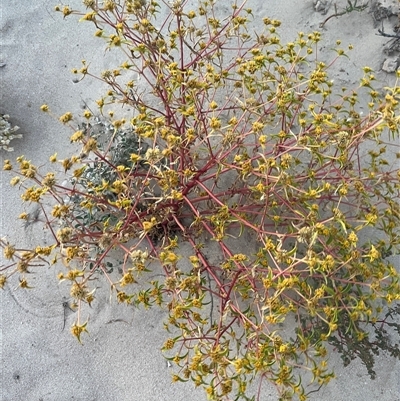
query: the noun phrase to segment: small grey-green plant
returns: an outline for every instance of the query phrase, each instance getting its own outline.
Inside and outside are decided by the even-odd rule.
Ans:
[[[14,150],[13,147],[9,146],[10,142],[14,139],[18,138],[22,138],[22,134],[15,134],[16,131],[20,128],[17,126],[12,127],[8,120],[9,120],[9,115],[4,115],[0,114],[0,149],[3,149],[10,152]]]
[[[353,1],[355,2],[353,3],[349,0],[347,1],[348,5],[343,10],[339,11],[338,10],[336,4],[334,5],[335,11],[335,13],[326,18],[320,25],[320,28],[323,28],[326,23],[332,18],[342,16],[351,12],[356,11],[360,12],[365,10],[368,6],[368,2],[360,5],[356,5],[358,0]]]
[[[148,148],[147,144],[139,140],[133,128],[128,128],[116,127],[106,118],[95,117],[92,123],[87,122],[80,125],[81,132],[96,142],[98,150],[102,153],[102,157],[85,161],[83,169],[80,172],[79,176],[73,176],[70,180],[70,184],[74,185],[79,185],[80,189],[89,194],[96,195],[96,188],[100,187],[104,182],[113,182],[117,180],[120,173],[127,169],[128,171],[134,166],[135,162],[131,157],[132,154],[143,156]],[[88,210],[83,204],[84,197],[80,192],[68,198],[73,206],[73,214],[79,225],[96,224],[115,217],[103,212],[104,209],[100,203]],[[107,202],[114,202],[118,200],[118,193],[114,190],[105,188],[102,193],[104,198]],[[84,162],[87,158],[87,154],[84,149],[80,155]]]

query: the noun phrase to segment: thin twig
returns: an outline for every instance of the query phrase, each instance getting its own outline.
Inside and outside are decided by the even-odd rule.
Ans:
[[[335,14],[331,15],[324,20],[318,27],[323,28],[326,23],[332,18],[334,17],[338,17],[354,11],[358,11],[360,12],[367,8],[368,4],[364,4],[360,6],[357,6],[357,0],[354,1],[353,5],[350,0],[348,0],[349,7],[348,5],[342,12],[338,13],[336,3],[335,6]]]
[[[120,322],[124,323],[128,325],[132,325],[130,323],[125,320],[120,318],[115,318],[117,319],[112,319],[106,322],[106,324],[117,323],[115,322]]]
[[[387,37],[391,38],[400,39],[400,34],[389,34],[384,32],[383,29],[378,29],[379,36]]]

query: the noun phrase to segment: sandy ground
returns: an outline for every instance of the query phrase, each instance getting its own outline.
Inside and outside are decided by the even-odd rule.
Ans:
[[[0,330],[1,360],[1,379],[0,398],[4,401],[93,401],[110,400],[131,401],[135,400],[154,401],[206,400],[205,394],[190,383],[170,384],[170,370],[159,350],[166,336],[161,326],[165,313],[156,309],[147,311],[119,306],[108,300],[106,290],[99,290],[98,300],[93,306],[90,317],[90,336],[85,336],[84,346],[80,346],[68,332],[68,327],[74,319],[74,314],[62,306],[67,294],[62,286],[57,286],[54,270],[45,270],[48,280],[37,282],[37,288],[28,294],[22,291],[12,291],[9,287],[0,292],[1,304]],[[88,105],[100,97],[103,88],[96,82],[88,79],[76,84],[70,71],[74,67],[79,67],[83,58],[103,69],[108,62],[103,56],[103,44],[93,37],[91,24],[78,24],[74,16],[64,19],[53,11],[55,0],[36,0],[31,2],[14,0],[1,0],[0,5],[0,75],[0,113],[10,114],[13,123],[21,127],[24,138],[13,142],[16,151],[10,155],[0,151],[0,158],[13,158],[22,154],[40,166],[56,151],[62,157],[72,150],[68,140],[70,132],[38,109],[46,102],[58,116],[67,111],[78,112],[86,101]],[[338,38],[345,45],[352,43],[354,47],[350,59],[341,59],[330,76],[344,86],[354,86],[361,74],[360,69],[366,65],[372,66],[383,87],[394,83],[394,75],[380,71],[385,57],[382,51],[387,39],[377,35],[377,28],[383,25],[388,33],[394,20],[385,19],[375,25],[373,15],[365,11],[330,19],[324,28],[320,51],[323,58]],[[311,399],[325,401],[400,401],[400,363],[381,354],[376,361],[377,379],[371,382],[364,367],[356,362],[343,369],[339,357],[332,357],[338,379]],[[285,41],[293,39],[297,31],[308,32],[319,29],[319,24],[334,11],[332,6],[324,16],[322,3],[320,12],[315,11],[312,0],[256,0],[248,2],[256,18],[267,16],[282,20],[281,38]],[[1,210],[0,233],[30,246],[39,238],[46,240],[46,235],[40,227],[33,226],[24,229],[16,218],[22,210],[18,192],[8,185],[9,175],[2,173],[0,184]],[[277,401],[275,389],[264,386],[261,400]],[[71,8],[82,8],[79,0],[69,0]],[[347,1],[339,0],[338,8],[346,5]],[[63,329],[64,312],[67,326]]]

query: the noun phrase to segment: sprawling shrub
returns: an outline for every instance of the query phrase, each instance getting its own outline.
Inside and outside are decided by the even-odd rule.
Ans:
[[[6,160],[4,169],[15,172],[11,184],[21,186],[23,201],[38,203],[54,238],[54,244],[21,251],[3,239],[4,255],[11,263],[2,268],[1,286],[13,275],[19,275],[20,287],[29,287],[29,274],[41,260],[64,261],[58,277],[70,285],[70,294],[81,314],[70,330],[80,340],[87,327],[84,305],[95,301],[93,279],[104,280],[120,303],[150,306],[159,305],[169,313],[164,327],[170,333],[163,346],[166,356],[175,367],[174,380],[190,380],[205,388],[209,399],[249,399],[248,383],[256,377],[276,383],[282,399],[306,399],[310,389],[307,380],[319,387],[334,377],[328,365],[329,343],[342,353],[345,363],[359,356],[373,375],[373,354],[383,348],[399,357],[398,347],[390,342],[388,329],[400,330],[394,319],[400,294],[399,275],[390,256],[399,254],[399,172],[387,157],[398,141],[398,85],[380,92],[373,88],[374,73],[366,66],[358,88],[337,88],[327,75],[334,61],[345,54],[338,41],[333,61],[320,60],[317,50],[321,37],[320,32],[300,33],[293,42],[282,44],[277,33],[280,21],[264,18],[256,32],[251,32],[252,12],[235,3],[229,15],[219,16],[218,1],[201,2],[194,11],[183,0],[170,3],[137,0],[115,1],[84,0],[88,12],[80,14],[66,6],[56,8],[65,15],[77,14],[96,25],[96,34],[119,59],[113,67],[96,75],[87,61],[74,71],[79,79],[93,76],[103,81],[109,89],[97,103],[100,112],[85,110],[82,117],[67,112],[58,118],[73,129],[71,141],[83,144],[80,153],[60,161],[54,154],[50,161],[62,163],[62,171],[44,173],[21,155],[15,163]],[[360,102],[364,101],[368,112],[360,113]],[[119,254],[121,274],[114,268],[117,264]],[[168,13],[159,20],[158,10]],[[42,105],[42,110],[50,113],[48,105]]]

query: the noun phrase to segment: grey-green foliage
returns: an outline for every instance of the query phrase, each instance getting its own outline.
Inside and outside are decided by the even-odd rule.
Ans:
[[[15,134],[16,131],[20,128],[17,126],[12,127],[8,120],[9,120],[9,115],[4,115],[0,114],[0,149],[3,149],[7,151],[14,151],[13,147],[9,146],[10,142],[14,139],[18,138],[22,138],[22,134]]]
[[[148,148],[147,144],[140,141],[133,128],[120,128],[116,129],[109,121],[96,118],[96,124],[92,125],[88,124],[84,124],[79,128],[83,129],[86,135],[96,139],[98,148],[102,152],[108,156],[103,158],[94,157],[90,159],[86,159],[86,155],[81,155],[83,160],[85,160],[86,167],[79,179],[79,186],[89,194],[95,195],[95,187],[101,186],[104,181],[111,183],[118,179],[118,174],[115,166],[123,166],[130,169],[135,167],[135,163],[130,160],[130,154],[137,154],[143,156]],[[101,204],[89,210],[81,206],[81,202],[85,198],[78,194],[69,199],[74,204],[74,216],[79,225],[86,225],[106,220],[112,216],[102,213]],[[113,202],[119,197],[109,189],[104,189],[103,194],[105,202]],[[70,183],[77,184],[76,178],[72,178]]]

